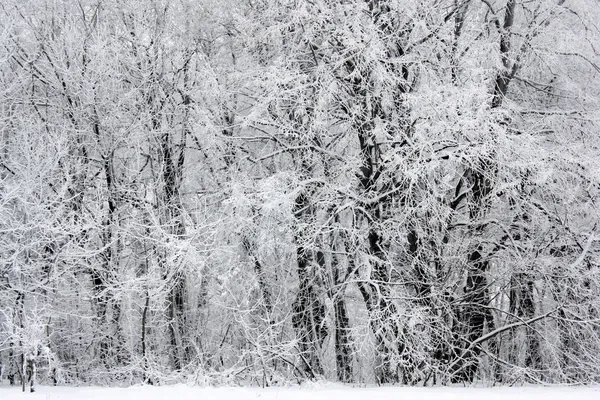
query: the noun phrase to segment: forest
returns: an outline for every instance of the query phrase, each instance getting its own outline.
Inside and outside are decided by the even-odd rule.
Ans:
[[[353,385],[600,384],[600,2],[593,0],[6,0],[0,4],[0,362],[3,379],[18,386],[35,363],[38,381],[51,385],[169,384],[271,386],[314,381],[340,382]]]

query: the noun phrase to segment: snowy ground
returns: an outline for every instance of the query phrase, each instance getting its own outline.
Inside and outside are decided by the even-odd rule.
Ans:
[[[596,400],[600,399],[600,387],[536,387],[514,388],[446,388],[442,387],[428,388],[391,387],[379,388],[356,388],[337,386],[327,386],[316,388],[203,388],[178,385],[179,386],[157,387],[145,386],[124,388],[72,387],[50,387],[40,386],[35,393],[21,393],[20,388],[0,386],[0,400],[25,399],[66,400],[161,400],[248,400],[370,400],[499,400],[503,399],[518,400]]]

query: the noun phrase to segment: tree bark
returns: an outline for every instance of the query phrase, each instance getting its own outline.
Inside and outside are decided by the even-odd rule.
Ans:
[[[292,323],[297,333],[299,350],[305,369],[305,374],[314,379],[323,374],[323,370],[319,354],[319,350],[328,333],[325,323],[325,308],[320,299],[317,290],[318,286],[317,279],[317,268],[324,268],[324,256],[321,251],[316,251],[305,248],[305,240],[300,233],[296,233],[296,249],[297,269],[299,284],[298,292],[293,305]],[[297,197],[295,207],[297,216],[303,219],[312,217],[311,207],[308,197],[303,193]]]
[[[332,297],[334,310],[335,336],[336,370],[338,380],[345,383],[349,383],[353,381],[353,358],[354,349],[352,343],[352,337],[348,312],[345,299],[346,287],[345,278],[341,276],[340,271],[341,266],[339,255],[333,254],[331,266],[333,281]],[[354,269],[352,261],[348,260],[347,274],[350,275]],[[336,250],[335,241],[334,236],[332,248]],[[339,223],[339,216],[334,219]],[[345,246],[341,246],[345,251]]]

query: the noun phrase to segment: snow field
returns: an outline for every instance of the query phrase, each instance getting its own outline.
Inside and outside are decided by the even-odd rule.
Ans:
[[[285,388],[206,388],[178,385],[161,387],[145,386],[122,388],[86,387],[56,387],[40,386],[35,393],[21,392],[20,387],[0,386],[0,400],[26,399],[37,400],[194,400],[505,400],[595,400],[600,398],[600,387],[551,387],[475,388],[453,387],[420,388],[410,387],[380,387],[358,388],[332,385],[316,388],[297,387]]]

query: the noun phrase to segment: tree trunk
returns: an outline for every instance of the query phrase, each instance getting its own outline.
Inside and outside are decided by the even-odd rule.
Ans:
[[[354,350],[352,344],[352,338],[349,317],[345,298],[346,286],[345,279],[340,276],[340,262],[338,254],[333,254],[331,266],[334,286],[332,293],[334,311],[335,333],[335,343],[336,365],[337,376],[338,380],[345,383],[349,383],[353,381],[353,356]],[[350,266],[354,265],[350,261],[347,269],[349,275],[354,269]],[[336,215],[336,222],[340,221]],[[337,248],[334,244],[332,248]]]
[[[167,232],[177,238],[181,237],[185,232],[181,211],[180,196],[180,186],[185,158],[185,145],[186,135],[183,136],[177,160],[172,147],[171,136],[167,131],[161,136],[160,155],[162,169],[163,191],[163,205],[165,212],[163,219]],[[184,273],[178,268],[170,277],[170,287],[168,295],[169,306],[167,310],[167,318],[169,322],[170,342],[172,349],[172,362],[175,370],[181,370],[186,362],[186,356],[189,352],[184,342],[186,282]],[[167,271],[175,267],[171,265],[165,265],[163,270]],[[160,124],[156,123],[158,128]]]
[[[481,350],[480,346],[470,349],[469,344],[475,340],[483,334],[486,320],[492,323],[493,318],[488,307],[489,300],[487,276],[489,269],[489,261],[493,256],[494,250],[485,256],[482,244],[477,242],[472,244],[467,259],[468,264],[467,273],[467,279],[464,296],[465,306],[462,315],[462,338],[468,343],[457,343],[458,348],[466,349],[455,351],[461,358],[453,375],[453,380],[472,382],[476,374],[479,362],[478,357]],[[476,241],[483,237],[486,225],[481,223],[481,219],[487,214],[491,206],[491,200],[489,196],[493,190],[493,184],[492,177],[497,176],[497,168],[494,158],[495,149],[487,159],[479,157],[475,168],[469,166],[464,176],[472,184],[469,217],[473,227],[471,235]],[[514,22],[515,0],[508,0],[505,10],[503,23],[500,29],[500,52],[502,63],[502,68],[497,74],[492,93],[491,110],[499,108],[502,104],[510,82],[520,66],[516,62],[511,64],[510,52],[511,46],[511,30]]]
[[[328,333],[325,323],[325,308],[321,301],[317,292],[317,281],[316,268],[324,268],[324,256],[320,251],[314,252],[305,248],[302,244],[302,240],[297,234],[296,245],[297,268],[299,283],[299,288],[293,306],[292,324],[297,333],[300,356],[303,362],[306,374],[313,379],[323,374],[319,351]],[[308,205],[306,197],[302,193],[297,200],[297,208],[301,215],[306,212]]]

